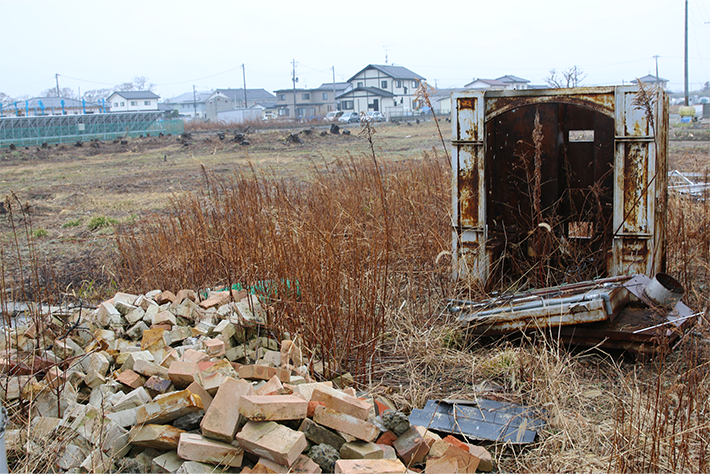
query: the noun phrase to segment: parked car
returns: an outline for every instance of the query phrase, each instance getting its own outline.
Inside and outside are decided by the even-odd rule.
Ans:
[[[268,113],[264,113],[262,119],[264,121],[274,120],[278,117],[277,116],[275,113],[267,112]]]
[[[365,115],[366,120],[373,122],[382,122],[386,121],[386,118],[382,112],[376,111],[370,111]]]
[[[340,117],[344,114],[344,111],[332,111],[328,113],[323,117],[323,121],[329,122],[333,122],[338,121]]]
[[[360,119],[359,114],[356,112],[346,112],[339,118],[339,122],[346,123],[358,123]]]

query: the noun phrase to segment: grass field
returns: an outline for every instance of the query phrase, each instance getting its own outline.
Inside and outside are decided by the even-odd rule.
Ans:
[[[328,355],[330,372],[353,371],[360,388],[389,396],[402,411],[422,407],[427,399],[488,397],[533,406],[547,412],[547,424],[536,443],[524,449],[491,446],[501,472],[611,471],[616,472],[707,472],[710,453],[710,386],[707,324],[702,320],[676,349],[643,361],[618,353],[566,349],[549,337],[488,340],[473,338],[444,311],[445,298],[456,293],[445,251],[450,250],[450,171],[434,122],[409,125],[378,124],[369,132],[353,126],[350,136],[299,133],[304,144],[286,144],[287,131],[261,131],[248,135],[249,147],[196,132],[187,146],[176,137],[133,139],[126,145],[0,151],[0,194],[11,194],[13,220],[3,219],[0,230],[6,289],[22,287],[22,278],[11,280],[12,261],[35,259],[43,270],[23,281],[55,282],[52,286],[35,284],[35,296],[51,290],[66,295],[101,298],[117,290],[148,291],[158,287],[170,290],[259,280],[300,282],[300,298],[283,298],[273,303],[274,329],[301,335],[307,345]],[[669,272],[685,284],[691,301],[699,310],[707,308],[709,203],[671,198],[669,217]],[[704,172],[710,162],[709,148],[705,142],[671,142],[669,169]]]

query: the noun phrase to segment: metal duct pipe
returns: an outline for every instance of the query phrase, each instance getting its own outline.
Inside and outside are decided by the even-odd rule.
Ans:
[[[588,294],[577,295],[561,298],[555,298],[547,299],[541,298],[537,301],[533,301],[516,306],[504,306],[483,311],[477,313],[471,319],[482,319],[486,317],[508,312],[520,311],[558,305],[569,304],[599,300],[603,300],[606,313],[609,317],[613,312],[610,301],[610,297],[608,293],[586,293]],[[453,312],[461,312],[461,307],[452,307]]]
[[[684,287],[679,282],[669,275],[664,273],[657,273],[643,291],[643,294],[654,304],[662,308],[672,311],[685,293]]]

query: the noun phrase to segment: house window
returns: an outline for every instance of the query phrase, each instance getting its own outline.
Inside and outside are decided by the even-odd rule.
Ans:
[[[363,82],[357,82],[357,86],[358,88],[363,87]]]
[[[346,101],[342,101],[342,108],[345,110],[353,110],[354,108],[354,101],[350,100],[344,100]]]
[[[145,106],[149,106],[151,105],[151,101],[147,100],[145,102],[144,100],[144,104]]]
[[[382,89],[386,89],[387,87],[387,80],[382,80],[381,83],[381,87]]]
[[[296,111],[296,117],[304,117],[305,115],[305,108],[297,108]]]
[[[308,93],[303,93],[302,96],[302,100],[310,100],[310,94]]]
[[[278,100],[283,101],[287,100],[285,98],[285,94],[279,94],[278,99]]]
[[[130,104],[132,106],[137,106],[137,101],[131,101]]]
[[[397,88],[401,88],[402,86],[402,82],[399,80],[398,79],[395,83],[395,84]]]
[[[417,81],[412,81],[412,88],[417,88],[418,86],[418,85]]]
[[[289,109],[287,108],[281,108],[279,109],[278,110],[278,115],[281,116],[289,116]]]
[[[120,106],[122,107],[125,106],[125,102],[121,101],[123,102],[120,102]]]
[[[323,94],[322,92],[322,100],[328,100],[328,93],[324,92]]]
[[[119,105],[119,103],[118,102],[114,102],[114,107],[118,107]]]

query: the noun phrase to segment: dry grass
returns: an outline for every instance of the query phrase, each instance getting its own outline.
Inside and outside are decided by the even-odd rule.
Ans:
[[[450,249],[450,169],[442,153],[433,151],[402,162],[380,160],[382,143],[371,129],[361,136],[367,145],[358,153],[312,160],[305,180],[281,175],[270,166],[244,167],[227,177],[202,166],[202,190],[173,195],[168,211],[117,231],[122,264],[115,270],[121,290],[174,289],[236,284],[258,284],[271,309],[270,331],[298,334],[314,354],[328,359],[331,376],[349,369],[356,375],[360,388],[387,395],[404,411],[423,406],[427,399],[486,397],[534,406],[545,413],[547,424],[536,443],[521,450],[502,445],[492,447],[502,472],[707,472],[709,438],[707,414],[710,385],[707,369],[710,360],[704,321],[673,351],[667,350],[652,360],[638,361],[619,355],[566,349],[548,335],[497,341],[475,339],[442,309],[444,298],[456,292],[445,252]],[[670,197],[668,226],[668,270],[685,284],[690,305],[699,310],[708,306],[710,201]],[[33,252],[3,253],[2,288],[42,288],[40,271],[10,280]],[[12,470],[52,470],[45,455],[53,450],[54,439],[38,451],[25,442],[12,453]],[[31,232],[30,222],[24,219],[17,227],[19,237]],[[27,428],[26,412],[17,411],[12,420]],[[30,246],[31,238],[18,237],[17,247]]]

